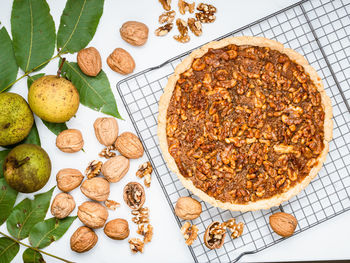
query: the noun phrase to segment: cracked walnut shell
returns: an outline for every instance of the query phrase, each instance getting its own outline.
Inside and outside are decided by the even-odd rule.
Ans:
[[[112,70],[118,73],[125,75],[129,74],[133,72],[135,68],[135,62],[132,56],[125,50],[121,48],[116,48],[109,56],[107,59],[107,63]]]
[[[86,75],[91,76],[93,77],[98,75],[102,68],[101,56],[97,49],[93,47],[91,47],[80,50],[77,55],[77,63],[82,72]]]
[[[81,226],[75,231],[71,237],[70,242],[70,246],[72,250],[76,252],[81,253],[88,251],[93,248],[96,244],[98,240],[98,237],[95,232],[91,229],[85,226]]]
[[[117,139],[115,143],[115,146],[118,151],[124,156],[131,159],[137,159],[143,156],[144,150],[141,142],[138,137],[134,134],[130,132],[123,132]]]
[[[88,179],[83,182],[80,188],[82,193],[87,197],[93,200],[98,201],[105,201],[108,199],[110,192],[110,186],[109,182],[105,179],[100,177],[93,177],[95,178]]]
[[[102,166],[101,172],[108,181],[112,183],[115,183],[119,181],[126,175],[128,171],[130,166],[130,162],[129,159],[123,156],[119,155],[112,158],[105,162]]]
[[[136,210],[142,207],[145,201],[145,193],[144,189],[142,185],[136,182],[129,182],[124,188],[123,193],[123,197],[126,204],[132,209]]]
[[[83,180],[84,177],[80,171],[76,169],[68,168],[64,168],[66,169],[61,169],[57,174],[56,176],[57,186],[61,191],[65,192],[69,192],[76,188],[80,185]]]
[[[134,46],[141,46],[145,44],[147,42],[149,29],[148,28],[145,24],[140,22],[134,21],[129,21],[124,23],[120,29],[120,34],[122,38],[123,39],[130,44]]]
[[[86,201],[78,207],[78,214],[77,212],[78,217],[82,223],[91,228],[102,228],[104,225],[108,217],[108,212],[106,208],[99,203],[90,201]]]
[[[125,239],[129,236],[130,230],[129,232],[129,227],[128,223],[125,219],[121,219],[120,218],[109,221],[104,228],[104,232],[106,235],[112,239],[117,240],[121,240]]]
[[[217,221],[213,221],[207,228],[204,235],[204,242],[206,246],[210,249],[217,249],[222,247],[226,236],[226,232],[225,225]]]
[[[116,140],[118,136],[119,129],[117,121],[114,118],[110,117],[105,117],[101,118],[97,118],[94,123],[94,129],[96,137],[101,144],[107,146],[112,146]]]
[[[54,199],[51,205],[51,213],[55,218],[60,219],[67,218],[65,217],[69,216],[74,209],[76,204],[75,203],[74,199],[70,194],[64,193],[59,193]]]
[[[80,151],[83,148],[84,142],[82,135],[80,131],[76,129],[68,129],[63,131],[57,136],[56,140],[56,144],[57,148],[66,153],[72,153]]]
[[[190,197],[180,197],[177,201],[175,208],[175,214],[182,219],[187,220],[191,220],[195,219],[199,217],[202,211],[202,207],[200,203],[196,200]]]

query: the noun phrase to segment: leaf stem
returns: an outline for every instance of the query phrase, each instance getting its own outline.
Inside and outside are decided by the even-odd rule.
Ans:
[[[57,259],[67,263],[73,263],[75,262],[69,261],[67,260],[51,254],[36,248],[30,246],[16,239],[11,237],[11,236],[4,234],[6,233],[0,232],[0,234],[12,240],[13,241],[26,247],[34,250],[38,252],[46,255]]]
[[[19,78],[14,81],[11,83],[6,87],[2,90],[0,92],[1,93],[5,91],[11,87],[13,85],[23,78],[27,76],[31,73],[47,63],[56,58],[61,57],[59,56],[65,53],[58,53],[58,54],[49,59],[45,61],[39,65],[35,67],[29,71],[27,72]]]

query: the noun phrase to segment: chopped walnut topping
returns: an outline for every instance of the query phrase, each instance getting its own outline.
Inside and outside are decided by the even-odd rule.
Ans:
[[[212,197],[223,202],[242,204],[268,198],[281,194],[303,180],[317,163],[317,159],[324,148],[324,122],[325,114],[320,93],[310,77],[305,72],[304,68],[291,60],[288,56],[270,48],[253,46],[238,46],[233,44],[217,49],[210,49],[202,57],[194,59],[191,67],[180,75],[171,98],[167,112],[166,132],[169,152],[174,159],[181,174],[193,183],[195,187]],[[241,225],[237,224],[239,236]],[[203,12],[209,12],[203,7]]]
[[[181,233],[183,234],[185,241],[185,243],[190,247],[197,238],[198,234],[198,227],[195,225],[191,225],[188,221],[184,223],[184,224],[181,228]]]
[[[132,222],[133,222],[138,225],[141,224],[149,223],[149,209],[146,207],[141,207],[141,208],[136,210],[132,210],[131,213],[134,217],[132,218]]]
[[[90,179],[96,176],[100,173],[102,165],[102,162],[100,161],[95,160],[91,161],[85,171],[85,175],[86,175],[88,179]]]
[[[179,18],[176,20],[176,24],[179,31],[180,35],[176,35],[175,34],[174,39],[179,42],[184,43],[188,42],[190,39],[190,37],[188,35],[188,30],[186,21],[183,20]]]
[[[143,253],[144,249],[144,242],[138,238],[132,238],[128,240],[129,244],[129,245],[132,252],[135,253],[139,252]]]
[[[150,224],[147,225],[147,228],[143,223],[138,225],[137,233],[143,236],[144,236],[144,240],[143,240],[145,244],[151,242],[153,235],[153,226]]]
[[[240,237],[242,235],[244,228],[244,224],[245,223],[241,222],[237,224],[236,225],[236,220],[233,218],[231,218],[224,223],[225,225],[231,232],[232,233],[231,236],[233,239],[236,238]]]
[[[168,23],[166,24],[171,23],[174,21],[176,13],[174,13],[176,12],[172,10],[167,12],[162,13],[159,17],[159,23],[161,24]]]
[[[180,14],[184,15],[186,12],[186,11],[192,14],[194,12],[195,6],[195,2],[194,2],[190,4],[186,2],[183,0],[179,0],[178,2],[178,6]]]
[[[116,208],[120,207],[120,203],[117,202],[113,200],[106,200],[105,202],[105,206],[110,209],[112,210],[116,210]]]
[[[105,157],[103,158],[109,159],[117,155],[116,154],[116,153],[111,151],[116,150],[115,146],[114,145],[110,145],[112,146],[109,146],[103,149],[99,154],[100,157]]]
[[[216,16],[214,15],[217,11],[216,7],[213,6],[213,5],[201,3],[197,6],[197,10],[201,12],[196,13],[195,15],[198,20],[203,23],[211,23],[215,21],[216,20]]]
[[[169,23],[165,25],[160,27],[155,30],[155,35],[158,36],[164,36],[168,34],[172,29],[173,27],[173,23]]]
[[[140,178],[143,178],[145,175],[150,174],[152,173],[153,169],[151,164],[148,160],[148,162],[146,162],[140,165],[137,172],[136,171],[136,176]]]
[[[198,36],[202,35],[202,25],[200,21],[195,19],[196,18],[188,18],[188,26],[194,35]]]
[[[159,0],[159,1],[162,5],[164,9],[164,10],[169,11],[170,11],[171,7],[171,0]]]

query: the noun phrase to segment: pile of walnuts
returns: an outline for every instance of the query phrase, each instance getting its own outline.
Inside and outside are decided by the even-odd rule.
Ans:
[[[190,41],[190,37],[188,34],[188,28],[197,37],[202,35],[202,23],[213,23],[216,19],[215,12],[216,14],[217,10],[213,5],[201,3],[197,5],[197,12],[195,13],[195,17],[188,18],[187,21],[180,18],[176,19],[176,25],[180,34],[173,36],[175,40],[181,43],[186,43]],[[173,26],[173,22],[175,18],[176,14],[174,10],[171,10],[171,0],[159,0],[163,7],[167,11],[160,15],[158,20],[160,24],[164,24],[155,30],[155,36],[165,36],[172,30]],[[184,15],[187,11],[192,15],[195,11],[195,2],[188,3],[183,0],[178,0],[178,8],[181,15]]]
[[[130,132],[124,132],[119,135],[119,127],[116,119],[109,117],[97,118],[93,125],[97,140],[106,147],[98,156],[108,159],[106,162],[95,160],[91,161],[85,171],[85,177],[79,170],[71,168],[61,169],[57,174],[56,179],[58,188],[62,191],[54,199],[51,205],[51,212],[54,217],[61,219],[70,215],[76,206],[74,199],[69,193],[80,186],[81,192],[91,200],[84,202],[78,207],[77,216],[84,225],[78,228],[71,237],[70,244],[72,250],[79,253],[85,252],[93,248],[98,241],[98,237],[93,229],[104,228],[104,233],[110,238],[116,240],[123,240],[129,237],[130,232],[128,221],[121,218],[114,219],[107,222],[109,214],[107,208],[114,211],[121,203],[109,199],[110,191],[110,183],[114,183],[118,182],[127,174],[130,164],[130,159],[137,159],[143,156],[144,150],[142,143],[136,135]],[[142,185],[136,182],[130,182],[124,187],[123,194],[123,198],[125,202],[132,210],[132,221],[138,225],[137,233],[143,236],[143,240],[136,238],[129,239],[130,248],[133,253],[139,252],[143,253],[144,245],[152,240],[153,232],[153,226],[149,224],[149,212],[147,207],[143,207],[146,198],[145,191]],[[71,153],[76,152],[82,149],[84,142],[81,132],[75,129],[69,129],[60,133],[57,138],[56,144],[59,149],[67,153]],[[153,169],[149,161],[141,165],[136,175],[140,178],[144,178],[144,182],[147,187],[150,187],[151,181],[151,174]],[[115,152],[118,151],[120,155]]]

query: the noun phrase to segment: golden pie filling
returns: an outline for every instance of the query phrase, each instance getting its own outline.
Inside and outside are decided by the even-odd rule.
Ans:
[[[270,198],[286,191],[309,175],[311,169],[318,164],[318,159],[324,148],[324,124],[325,112],[322,106],[321,95],[303,67],[291,61],[287,55],[265,47],[247,46],[237,46],[232,44],[220,49],[209,49],[205,55],[193,61],[191,68],[181,74],[176,84],[167,110],[166,129],[168,149],[182,175],[193,182],[194,186],[220,201],[240,204]]]

